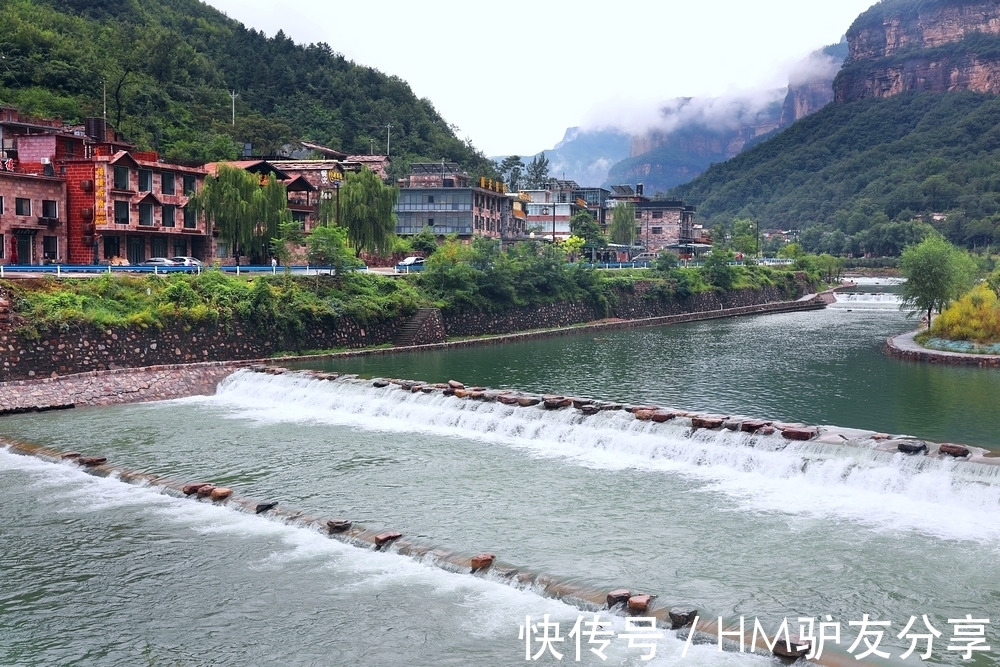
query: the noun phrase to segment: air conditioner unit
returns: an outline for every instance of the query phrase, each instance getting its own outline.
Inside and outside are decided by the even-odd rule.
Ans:
[[[44,165],[48,165],[52,163],[51,162],[50,158],[46,157],[42,157],[39,162]]]

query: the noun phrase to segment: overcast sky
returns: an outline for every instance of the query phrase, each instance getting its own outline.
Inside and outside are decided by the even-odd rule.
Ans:
[[[873,4],[874,0],[619,0],[612,2],[555,0],[431,3],[414,1],[344,2],[301,0],[291,3],[268,0],[207,0],[229,16],[272,37],[280,28],[298,43],[325,42],[351,60],[406,79],[417,96],[430,99],[444,119],[488,155],[531,154],[553,146],[570,126],[635,125],[662,101],[677,97],[714,96],[785,86],[790,68],[814,49],[839,41],[857,15]]]

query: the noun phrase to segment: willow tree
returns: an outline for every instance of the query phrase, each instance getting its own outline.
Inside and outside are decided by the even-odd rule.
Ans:
[[[631,246],[635,243],[636,231],[635,205],[631,202],[619,202],[612,210],[612,220],[609,231],[612,243]]]
[[[323,200],[322,205],[326,210],[321,211],[321,219],[334,219],[339,226],[346,229],[348,239],[358,257],[362,251],[373,253],[377,252],[386,253],[391,248],[395,225],[395,208],[399,193],[398,187],[385,185],[375,173],[365,167],[358,172],[348,172],[339,192],[340,201],[339,214],[331,215],[337,205],[336,199]]]
[[[238,258],[241,252],[263,252],[270,240],[278,235],[281,223],[290,220],[285,185],[273,178],[268,178],[262,187],[259,175],[221,163],[214,176],[208,176],[200,191],[191,196],[188,204],[199,214],[204,214],[208,234],[217,229],[220,239],[233,245],[233,256]]]

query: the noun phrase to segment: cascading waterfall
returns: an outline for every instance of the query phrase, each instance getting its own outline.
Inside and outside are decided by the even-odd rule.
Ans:
[[[523,450],[531,456],[566,459],[578,465],[614,470],[629,468],[695,477],[747,509],[806,512],[818,516],[844,516],[861,522],[922,530],[952,538],[1000,538],[1000,466],[892,453],[878,449],[877,442],[864,438],[837,444],[817,441],[797,442],[786,440],[778,434],[762,435],[726,430],[693,430],[689,419],[680,418],[663,423],[640,421],[625,411],[606,411],[588,417],[573,409],[550,410],[460,399],[436,393],[413,393],[393,385],[377,389],[367,381],[344,379],[331,382],[300,374],[273,375],[240,371],[222,383],[216,396],[198,399],[230,408],[232,416],[279,422],[319,422],[393,433],[418,432],[437,436],[469,438]]]

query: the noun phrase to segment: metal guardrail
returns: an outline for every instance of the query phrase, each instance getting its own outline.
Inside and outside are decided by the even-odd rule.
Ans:
[[[333,272],[333,266],[298,265],[274,267],[270,265],[247,265],[241,266],[229,265],[205,267],[199,266],[156,266],[134,265],[115,266],[107,265],[53,265],[0,265],[0,278],[4,278],[7,274],[44,274],[59,277],[83,274],[118,273],[150,273],[155,275],[171,273],[201,273],[208,270],[217,270],[238,275],[245,273],[270,273],[275,275],[289,269],[293,274],[304,275],[319,275]],[[350,271],[368,271],[368,266],[363,266]]]

